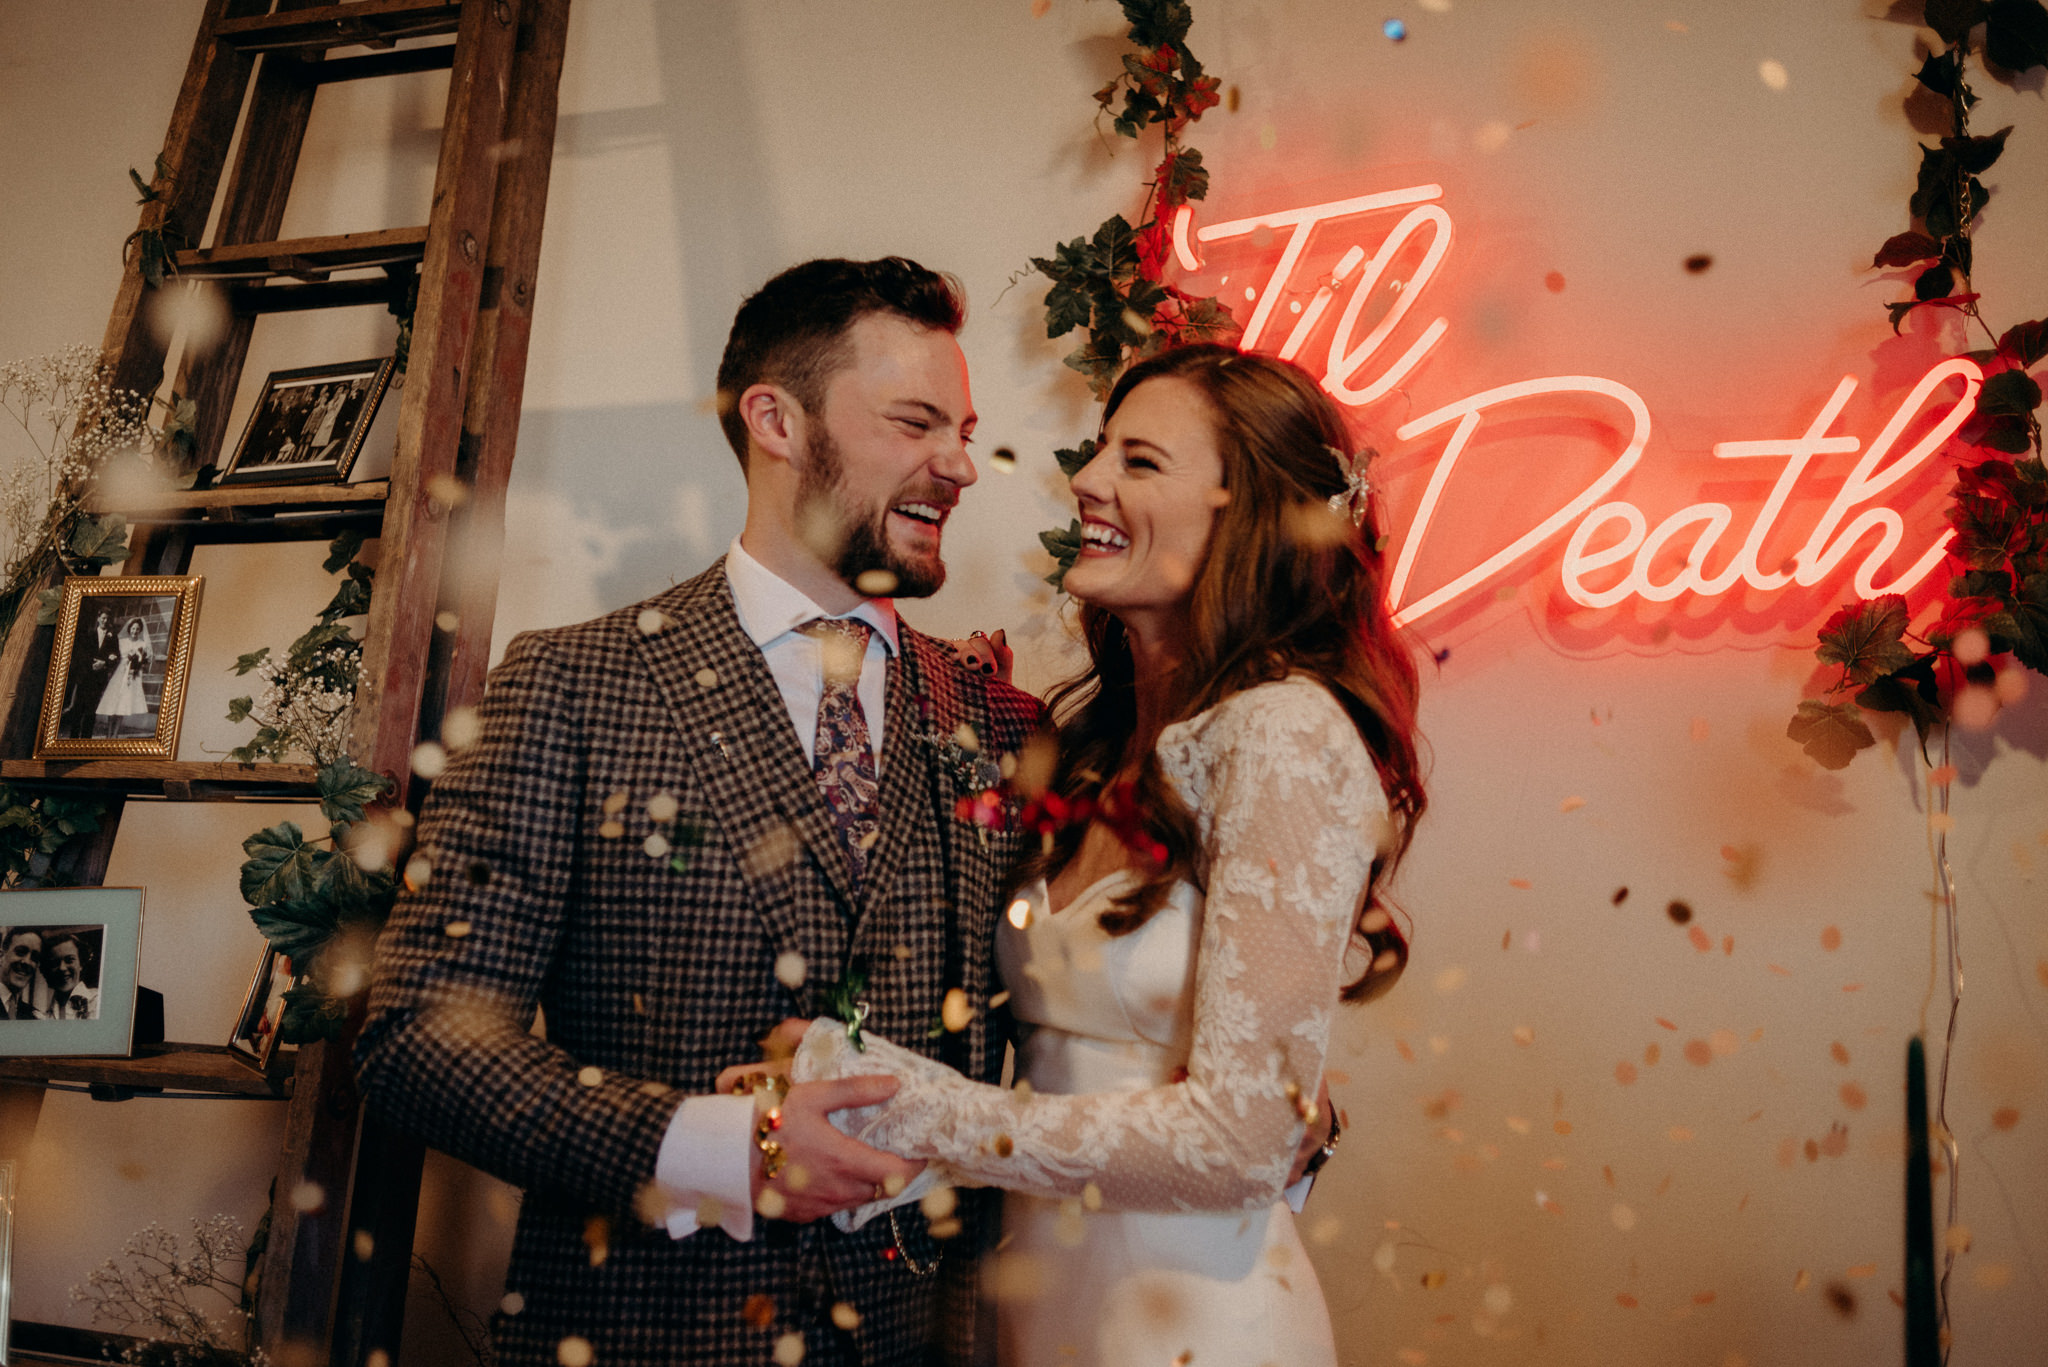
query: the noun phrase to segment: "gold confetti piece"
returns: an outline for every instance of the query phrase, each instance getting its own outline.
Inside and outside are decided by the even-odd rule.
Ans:
[[[1855,993],[1862,989],[1863,984],[1858,982],[1843,984],[1841,990],[1846,993]]]
[[[1031,922],[1031,905],[1028,899],[1018,898],[1011,903],[1006,917],[1012,925],[1018,929],[1027,929]]]
[[[1518,890],[1531,890],[1533,885],[1529,879],[1516,877],[1509,879],[1509,886]]]
[[[355,1258],[359,1261],[368,1261],[374,1254],[375,1241],[373,1236],[368,1230],[355,1230],[352,1239],[352,1248]]]
[[[1789,85],[1789,75],[1783,64],[1773,59],[1765,59],[1759,63],[1758,70],[1759,78],[1766,87],[1773,91],[1784,91]]]
[[[1573,1127],[1570,1122],[1561,1119],[1553,1122],[1553,1131],[1560,1136],[1569,1136],[1573,1131]]]
[[[436,628],[446,634],[452,634],[457,631],[460,624],[460,616],[451,610],[444,610],[436,614],[435,621]]]
[[[1527,1025],[1517,1025],[1512,1032],[1512,1037],[1517,1044],[1526,1047],[1532,1045],[1534,1040],[1534,1033],[1533,1028]]]
[[[1927,821],[1928,828],[1935,833],[1942,834],[1952,833],[1956,827],[1953,816],[1947,813],[1934,812],[1929,815]]]
[[[1722,943],[1722,949],[1725,956],[1732,956],[1734,945],[1734,937],[1731,935],[1724,935]]]
[[[1006,1134],[999,1134],[994,1139],[993,1146],[998,1156],[1004,1158],[1010,1157],[1014,1151],[1014,1142],[1011,1137]]]
[[[1194,1360],[1194,1356],[1191,1350],[1184,1350],[1172,1359],[1170,1367],[1190,1367]]]
[[[920,1209],[927,1218],[934,1220],[944,1218],[953,1214],[957,1206],[957,1195],[953,1188],[943,1185],[935,1187],[920,1200]]]
[[[650,607],[642,610],[636,617],[636,628],[644,636],[656,636],[668,627],[671,620],[666,614],[657,609]]]
[[[1853,1080],[1842,1084],[1839,1090],[1839,1094],[1842,1104],[1850,1110],[1861,1110],[1867,1105],[1867,1095],[1862,1087]]]
[[[444,716],[441,725],[441,738],[450,751],[464,750],[474,744],[481,734],[481,719],[474,708],[465,706],[453,709]]]
[[[849,1303],[841,1301],[836,1303],[831,1307],[830,1316],[832,1323],[842,1331],[851,1332],[859,1327],[862,1318],[856,1308]]]
[[[1561,813],[1570,813],[1586,806],[1586,799],[1580,796],[1571,796],[1561,801],[1559,809]]]
[[[411,754],[410,765],[413,773],[430,782],[440,777],[446,770],[448,757],[447,752],[439,743],[426,741],[417,746]]]
[[[577,1073],[577,1080],[579,1084],[587,1088],[594,1088],[602,1084],[604,1077],[603,1071],[595,1066],[585,1066]]]
[[[780,1367],[796,1367],[803,1362],[806,1354],[806,1346],[803,1336],[796,1332],[787,1332],[778,1337],[773,1347],[772,1360]]]
[[[1055,1241],[1063,1247],[1077,1248],[1086,1240],[1087,1232],[1081,1205],[1078,1200],[1069,1199],[1061,1201],[1054,1227]]]
[[[988,1001],[988,1007],[991,1011],[1001,1008],[1011,999],[1011,992],[1006,989],[991,996]]]
[[[1416,1060],[1416,1056],[1412,1048],[1405,1039],[1396,1037],[1395,1046],[1397,1051],[1404,1061],[1413,1064]]]
[[[1530,1133],[1532,1127],[1530,1121],[1523,1117],[1510,1115],[1506,1117],[1504,1123],[1512,1132],[1521,1135],[1526,1135]]]
[[[625,825],[616,818],[607,820],[600,824],[597,832],[602,839],[613,840],[622,838],[625,833]]]
[[[1661,1049],[1657,1043],[1652,1042],[1646,1046],[1644,1053],[1644,1062],[1646,1066],[1656,1066],[1661,1058]]]
[[[1461,988],[1467,982],[1467,972],[1462,966],[1452,965],[1441,970],[1435,975],[1434,982],[1435,989],[1441,994],[1448,994]]]
[[[595,1360],[594,1347],[589,1341],[579,1336],[570,1335],[558,1341],[556,1352],[558,1364],[562,1367],[591,1367]]]
[[[525,1307],[525,1300],[524,1295],[516,1291],[510,1291],[503,1296],[499,1304],[500,1311],[508,1316],[516,1316],[522,1313]]]
[[[707,666],[696,671],[693,677],[694,682],[701,688],[710,688],[716,686],[719,677],[715,669]]]
[[[1689,1128],[1682,1126],[1673,1126],[1666,1132],[1671,1142],[1682,1143],[1691,1141],[1694,1137],[1694,1132]]]
[[[892,950],[893,956],[900,961],[907,961],[913,956],[913,952],[908,945],[898,944]]]
[[[1488,1313],[1497,1317],[1507,1315],[1512,1308],[1514,1301],[1511,1289],[1504,1284],[1495,1283],[1488,1286],[1482,1295],[1482,1301]]]
[[[1637,1226],[1638,1217],[1635,1211],[1627,1204],[1617,1203],[1610,1210],[1610,1220],[1616,1229],[1623,1232],[1630,1232]]]
[[[811,1180],[811,1175],[808,1169],[800,1164],[791,1163],[784,1169],[783,1180],[793,1190],[801,1192],[807,1189]]]
[[[1566,287],[1566,278],[1562,273],[1554,270],[1547,273],[1544,278],[1544,283],[1547,290],[1553,293],[1561,293]]]
[[[894,594],[898,586],[898,578],[893,572],[883,568],[872,568],[859,573],[854,580],[855,589],[868,597],[886,597]]]
[[[1998,1290],[2008,1285],[2012,1277],[2012,1270],[2009,1264],[2002,1263],[1985,1263],[1973,1269],[1973,1279],[1979,1287],[1989,1290]]]
[[[1950,1226],[1946,1231],[1944,1237],[1944,1246],[1947,1251],[1954,1253],[1964,1253],[1969,1251],[1972,1243],[1971,1231],[1965,1226],[1959,1224]]]
[[[309,1213],[321,1210],[325,1206],[326,1194],[324,1187],[317,1182],[305,1181],[298,1184],[291,1193],[291,1204],[294,1210],[303,1213]]]
[[[1952,764],[1946,764],[1932,769],[1928,775],[1930,783],[1936,786],[1945,787],[1953,785],[1958,775],[1957,767]]]
[[[958,1033],[966,1029],[973,1019],[973,1009],[966,993],[960,988],[948,989],[942,1004],[941,1021],[946,1031]]]
[[[699,1228],[712,1229],[720,1227],[725,1219],[724,1203],[714,1196],[707,1195],[701,1197],[695,1208],[694,1217]]]
[[[660,792],[651,797],[646,805],[646,813],[651,822],[666,823],[673,821],[679,812],[679,802],[673,795],[666,792]]]
[[[1638,1073],[1635,1065],[1626,1059],[1616,1064],[1614,1075],[1618,1083],[1625,1086],[1634,1084],[1638,1077]]]
[[[1688,935],[1689,941],[1697,951],[1702,953],[1709,952],[1712,947],[1712,939],[1699,925],[1694,925],[1689,928]]]
[[[1615,1298],[1617,1303],[1621,1308],[1628,1309],[1638,1308],[1639,1303],[1636,1297],[1628,1293],[1617,1293]]]
[[[803,955],[794,951],[786,951],[777,956],[774,967],[774,975],[782,985],[791,990],[799,989],[807,979],[807,961]]]
[[[1679,1028],[1676,1023],[1665,1017],[1653,1017],[1653,1022],[1666,1030],[1676,1032]]]
[[[630,799],[628,794],[622,791],[610,794],[604,801],[602,808],[603,813],[608,816],[615,816],[623,812],[629,803]]]
[[[431,477],[426,484],[426,493],[449,510],[461,506],[469,496],[469,488],[452,475],[444,473]]]
[[[472,923],[466,920],[456,920],[448,923],[444,928],[444,933],[451,939],[465,938],[471,933]]]
[[[2016,1127],[2020,1119],[2020,1112],[2015,1107],[2003,1107],[1995,1111],[1991,1122],[1994,1128],[2000,1131],[2009,1131]]]
[[[1708,1041],[1713,1054],[1718,1057],[1732,1056],[1738,1052],[1741,1046],[1739,1037],[1732,1029],[1722,1028],[1713,1032]]]
[[[1082,1203],[1085,1209],[1092,1211],[1101,1210],[1103,1203],[1103,1198],[1099,1187],[1092,1181],[1085,1184],[1081,1196]]]
[[[1543,1161],[1540,1166],[1547,1170],[1556,1171],[1564,1171],[1569,1166],[1564,1160],[1556,1158],[1550,1158]]]
[[[610,1221],[604,1215],[590,1216],[584,1225],[583,1240],[587,1247],[590,1267],[600,1267],[608,1258],[609,1250]]]
[[[665,835],[657,832],[647,836],[643,842],[643,851],[647,856],[657,859],[664,859],[671,853],[672,845]]]
[[[1769,971],[1780,976],[1790,977],[1792,974],[1790,970],[1777,964],[1767,964],[1766,966]]]
[[[1030,11],[1032,18],[1041,19],[1050,12],[1052,5],[1052,0],[1032,0]]]
[[[1695,717],[1691,720],[1689,730],[1691,739],[1695,742],[1703,742],[1709,737],[1710,731],[1709,722],[1704,718]]]
[[[1448,1275],[1442,1270],[1432,1269],[1421,1274],[1420,1283],[1425,1290],[1436,1290],[1445,1284]]]
[[[1506,951],[1510,948],[1512,940],[1512,934],[1511,930],[1504,930],[1501,945],[1502,950]]]
[[[1822,930],[1820,937],[1820,944],[1825,951],[1832,952],[1838,949],[1842,942],[1842,934],[1839,928],[1833,925],[1829,925]]]
[[[1854,1279],[1865,1279],[1875,1276],[1877,1271],[1877,1264],[1873,1262],[1854,1265],[1845,1270],[1845,1276]]]

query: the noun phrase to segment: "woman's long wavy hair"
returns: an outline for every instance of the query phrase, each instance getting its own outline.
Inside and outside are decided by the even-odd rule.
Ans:
[[[1343,456],[1353,441],[1337,407],[1309,375],[1290,363],[1206,343],[1179,348],[1142,361],[1123,375],[1108,398],[1104,425],[1137,386],[1167,376],[1187,381],[1206,397],[1217,429],[1226,494],[1193,584],[1180,665],[1169,680],[1163,726],[1192,717],[1237,693],[1296,674],[1314,677],[1342,702],[1373,758],[1391,807],[1394,841],[1375,860],[1354,926],[1365,968],[1343,991],[1348,1001],[1364,1001],[1390,987],[1407,962],[1407,944],[1381,894],[1426,805],[1415,734],[1417,666],[1385,610],[1377,500],[1364,497],[1361,521],[1330,511],[1330,499],[1348,492]],[[1128,934],[1148,921],[1178,880],[1200,881],[1196,819],[1168,781],[1147,737],[1142,755],[1132,755],[1137,726],[1133,655],[1123,624],[1106,610],[1083,604],[1079,616],[1091,664],[1050,696],[1060,752],[1049,790],[1068,800],[1115,806],[1124,790],[1137,810],[1104,815],[1118,825],[1135,824],[1165,857],[1146,861],[1146,880],[1101,917],[1111,934]],[[1087,826],[1076,821],[1018,866],[1019,886],[1064,867],[1078,851]],[[1112,786],[1136,762],[1131,789]]]

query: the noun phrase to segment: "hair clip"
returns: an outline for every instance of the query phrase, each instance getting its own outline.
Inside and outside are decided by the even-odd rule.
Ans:
[[[1345,490],[1330,497],[1327,504],[1333,512],[1348,516],[1354,526],[1362,525],[1365,518],[1368,497],[1372,486],[1364,471],[1376,453],[1369,447],[1364,447],[1354,456],[1349,456],[1335,448],[1327,445],[1323,448],[1334,458],[1347,481]]]

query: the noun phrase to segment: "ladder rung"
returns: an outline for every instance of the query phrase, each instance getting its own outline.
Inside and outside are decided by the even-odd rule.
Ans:
[[[362,269],[414,263],[423,260],[428,228],[422,226],[283,241],[219,245],[176,253],[179,273],[221,280],[262,280],[280,277],[318,279],[335,270]]]
[[[353,0],[349,3],[220,21],[213,30],[216,41],[243,51],[320,50],[357,45],[386,46],[400,38],[454,33],[459,25],[461,5],[443,0]]]
[[[83,786],[101,790],[120,790],[132,796],[165,796],[179,801],[310,800],[317,797],[317,769],[311,766],[265,763],[244,765],[230,762],[169,761],[138,759],[0,760],[0,779],[39,786]]]
[[[172,490],[141,498],[130,497],[117,503],[102,503],[90,493],[83,502],[96,513],[121,512],[131,521],[155,521],[162,514],[201,510],[228,510],[245,513],[261,510],[289,510],[294,513],[333,509],[354,509],[383,503],[389,495],[387,479],[347,485],[232,485],[203,490]]]
[[[320,84],[452,68],[455,50],[453,43],[404,48],[362,56],[303,63],[303,78],[311,83]]]

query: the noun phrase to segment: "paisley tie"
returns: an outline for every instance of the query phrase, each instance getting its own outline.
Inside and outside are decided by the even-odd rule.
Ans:
[[[813,765],[814,775],[846,851],[855,889],[862,883],[868,854],[879,830],[878,781],[869,732],[857,689],[871,629],[863,622],[847,619],[818,619],[799,629],[819,641],[823,658],[823,689],[818,712]]]

